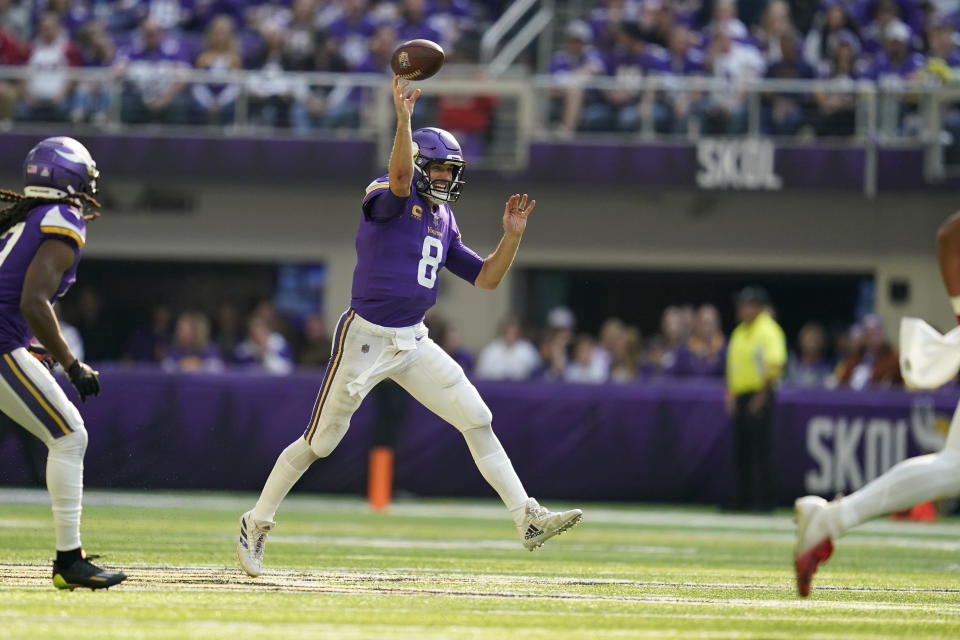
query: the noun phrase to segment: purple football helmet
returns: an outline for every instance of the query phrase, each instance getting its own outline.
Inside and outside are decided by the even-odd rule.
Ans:
[[[24,162],[24,172],[25,194],[29,196],[56,197],[77,193],[95,194],[97,189],[96,180],[99,176],[96,164],[88,150],[74,138],[59,136],[44,139],[31,149]]]
[[[418,193],[436,203],[455,202],[459,199],[464,183],[465,163],[459,143],[450,132],[437,128],[429,127],[419,129],[413,132],[412,137],[414,144],[414,162],[419,171],[415,181],[415,187]],[[430,181],[428,166],[434,162],[449,165],[452,169],[452,180],[438,180]]]

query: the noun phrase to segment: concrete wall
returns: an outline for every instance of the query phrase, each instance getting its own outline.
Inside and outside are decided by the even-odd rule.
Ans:
[[[934,237],[937,227],[956,207],[955,198],[945,193],[886,195],[872,201],[853,193],[785,193],[677,192],[539,184],[527,188],[538,202],[517,260],[517,266],[583,266],[626,269],[851,272],[876,274],[878,311],[893,329],[902,314],[918,315],[947,327],[952,319],[935,262]],[[165,184],[192,194],[196,204],[192,213],[178,215],[146,214],[131,204],[140,185],[130,182],[111,185],[121,210],[107,214],[90,229],[87,254],[92,257],[260,260],[324,261],[330,270],[328,320],[333,323],[348,300],[355,255],[353,245],[360,196],[369,176],[360,176],[356,183],[274,187],[262,184]],[[495,293],[474,290],[452,276],[441,279],[440,308],[459,323],[469,347],[478,348],[490,338],[497,322],[510,307],[513,283],[509,278]],[[502,206],[510,192],[493,177],[472,180],[455,212],[465,241],[482,254],[492,251],[499,237]],[[896,305],[886,296],[889,281],[904,280],[912,290],[908,304]]]

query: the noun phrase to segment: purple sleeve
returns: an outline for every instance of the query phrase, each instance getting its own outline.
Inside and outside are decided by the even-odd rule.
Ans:
[[[474,251],[462,243],[458,234],[450,243],[446,260],[444,266],[454,274],[471,284],[474,284],[485,261]]]
[[[402,215],[406,205],[407,199],[397,196],[390,191],[389,187],[369,193],[364,200],[363,205],[363,210],[366,217],[370,220],[376,222],[386,222]]]

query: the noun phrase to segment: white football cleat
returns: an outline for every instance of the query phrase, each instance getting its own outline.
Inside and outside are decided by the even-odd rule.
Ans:
[[[813,575],[819,564],[826,562],[831,556],[833,549],[832,537],[836,537],[831,529],[828,511],[828,503],[825,499],[815,496],[807,496],[795,500],[794,517],[797,527],[797,539],[795,551],[795,568],[798,591],[801,596],[805,597],[809,595]]]
[[[237,546],[237,558],[242,569],[250,576],[255,577],[261,575],[264,550],[269,531],[275,527],[276,522],[253,519],[252,509],[241,516],[240,523],[240,534]]]
[[[539,505],[535,499],[528,498],[523,522],[518,528],[524,547],[532,551],[544,544],[549,539],[578,524],[582,519],[582,512],[579,508],[560,512],[552,512]]]

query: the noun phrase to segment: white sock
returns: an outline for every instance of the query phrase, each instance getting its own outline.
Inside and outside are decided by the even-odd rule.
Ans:
[[[81,547],[80,533],[79,529],[82,509],[83,475],[83,459],[87,443],[87,432],[82,428],[70,434],[57,439],[49,446],[46,471],[46,481],[51,500],[55,531],[57,551],[69,551]]]
[[[320,458],[312,450],[307,442],[303,438],[299,438],[282,452],[269,476],[253,511],[254,520],[272,521],[281,502],[290,490],[312,463]]]
[[[483,427],[468,430],[463,433],[476,464],[482,475],[501,498],[517,525],[522,525],[528,496],[505,451],[493,431],[491,425]]]
[[[960,452],[946,449],[938,453],[915,457],[902,461],[860,489],[839,501],[839,513],[835,523],[842,533],[862,523],[882,515],[900,511],[921,503],[941,498],[960,495]]]

